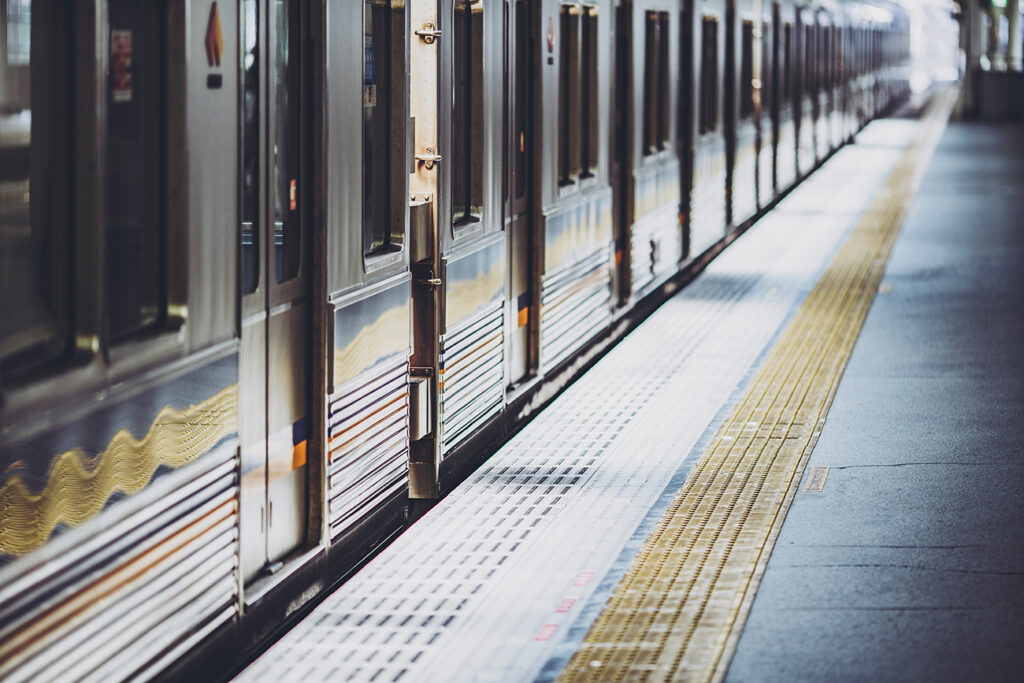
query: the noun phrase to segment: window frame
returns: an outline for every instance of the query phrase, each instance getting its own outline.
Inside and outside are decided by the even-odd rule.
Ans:
[[[739,85],[738,120],[742,122],[753,118],[754,112],[753,63],[754,51],[754,22],[750,19],[742,19],[741,27]]]
[[[656,109],[656,145],[658,153],[664,151],[670,147],[672,136],[671,77],[671,24],[670,13],[666,11],[661,11],[657,13],[658,36],[657,54],[658,64],[658,82],[656,90],[656,101],[654,105]]]
[[[486,109],[483,98],[486,51],[482,49],[485,24],[484,17],[485,6],[483,0],[453,0],[452,51],[452,89],[450,129],[451,133],[450,152],[442,164],[448,163],[450,210],[449,221],[453,237],[457,238],[481,225],[486,208],[486,200],[481,179],[479,184],[480,206],[473,207],[473,167],[478,167],[482,176],[485,164],[485,150],[483,130],[485,126]],[[470,57],[478,56],[478,62],[475,71],[473,58],[462,60],[467,66],[468,94],[465,113],[467,122],[477,119],[481,123],[475,135],[471,125],[465,126],[465,164],[457,152],[455,119],[458,106],[456,68],[459,63],[457,44],[459,36],[458,13],[460,9],[466,10],[470,18],[466,25],[466,34],[469,38]],[[461,168],[465,170],[466,194],[465,212],[459,216],[456,207],[456,172]],[[475,27],[478,40],[472,40]],[[480,18],[474,20],[473,15],[478,13]]]
[[[782,34],[782,62],[780,72],[781,87],[780,88],[780,107],[783,105],[791,105],[794,97],[793,80],[793,47],[792,42],[793,30],[793,26],[792,22],[784,22]]]
[[[68,153],[67,228],[73,247],[68,256],[68,281],[73,292],[64,351],[10,377],[0,375],[0,389],[5,411],[12,422],[27,418],[58,397],[69,397],[111,386],[145,369],[228,343],[227,339],[215,339],[193,348],[185,330],[189,307],[189,237],[194,228],[189,216],[189,207],[174,188],[188,187],[189,165],[185,150],[188,104],[183,87],[189,77],[186,46],[180,39],[190,18],[181,4],[162,1],[156,9],[164,26],[166,41],[162,51],[165,92],[159,104],[165,118],[161,189],[167,198],[160,209],[166,228],[161,264],[164,269],[161,322],[113,342],[109,332],[105,256],[107,248],[106,194],[108,190],[106,161],[110,61],[110,23],[103,3],[49,3],[54,16],[71,24],[65,43],[69,55],[92,54],[94,59],[72,59],[68,69],[69,111],[91,113],[71,117],[67,127]]]
[[[404,142],[404,97],[400,97],[405,77],[405,59],[398,60],[402,65],[395,68],[396,52],[404,53],[404,30],[396,28],[396,22],[404,22],[404,12],[395,9],[389,0],[361,0],[363,21],[360,33],[363,37],[360,86],[363,105],[363,115],[360,125],[360,137],[362,151],[360,181],[360,236],[362,261],[366,272],[373,272],[402,259],[407,247],[405,216],[404,167],[397,172],[392,163],[385,163],[382,176],[385,184],[382,201],[387,240],[373,248],[367,221],[367,155],[374,156],[367,146],[367,123],[365,112],[368,85],[373,85],[378,107],[386,108],[382,127],[387,131],[382,145],[386,150],[385,158],[390,159],[396,136],[400,144]],[[383,33],[386,37],[382,50],[374,39],[375,83],[367,84],[366,14],[370,6],[382,6],[385,25],[381,31],[374,30],[375,35]],[[379,152],[381,145],[373,148]],[[381,214],[375,217],[381,221]]]
[[[581,127],[580,160],[580,181],[597,176],[600,162],[600,81],[599,77],[600,57],[600,26],[599,7],[595,5],[583,4],[580,25],[581,34],[580,43]]]
[[[701,21],[701,61],[699,87],[700,91],[700,110],[698,119],[698,135],[714,134],[719,129],[719,104],[718,100],[720,71],[719,66],[718,35],[718,18],[712,15],[703,15]]]
[[[79,313],[74,294],[83,282],[78,276],[77,251],[68,248],[76,234],[76,187],[73,169],[75,145],[81,143],[81,131],[77,121],[60,120],[60,116],[46,116],[47,112],[75,109],[75,82],[82,65],[75,63],[73,42],[80,32],[72,16],[54,1],[37,5],[29,9],[29,60],[9,63],[7,51],[1,56],[7,69],[21,69],[29,90],[29,140],[25,155],[30,200],[26,205],[30,255],[39,303],[44,304],[43,326],[51,329],[40,338],[0,358],[0,387],[17,386],[68,361],[73,353]],[[54,213],[41,226],[34,219],[41,204]],[[90,287],[98,293],[99,274],[93,262],[94,279]],[[39,324],[10,330],[13,338]],[[44,279],[43,272],[56,273],[58,280]],[[51,305],[46,306],[47,290],[53,290]],[[45,190],[31,189],[45,178]],[[37,80],[53,86],[39,90]],[[45,201],[33,203],[31,197],[42,196]],[[46,248],[54,244],[61,245],[61,250]],[[89,178],[96,182],[98,175],[94,171]],[[11,154],[15,163],[19,154]],[[65,172],[48,172],[62,168]],[[31,19],[41,15],[39,22]]]
[[[166,24],[166,3],[156,0],[134,6],[143,7],[156,13],[154,24],[158,33],[155,54],[159,59],[156,69],[160,74],[156,97],[158,115],[155,124],[158,139],[154,142],[156,163],[154,187],[147,188],[155,193],[145,201],[155,202],[154,215],[149,217],[155,222],[156,263],[151,265],[160,270],[156,276],[156,312],[152,321],[142,321],[133,328],[120,333],[114,330],[114,303],[117,292],[129,288],[130,283],[122,283],[123,287],[116,286],[112,281],[113,270],[118,268],[113,257],[113,196],[128,194],[134,196],[141,188],[135,183],[119,192],[111,177],[114,155],[111,149],[114,130],[120,125],[114,118],[114,107],[119,105],[112,80],[117,66],[114,62],[114,53],[117,49],[114,38],[115,29],[111,16],[110,3],[115,0],[107,0],[106,26],[109,44],[105,84],[105,128],[103,140],[104,154],[104,195],[106,199],[104,220],[102,228],[106,246],[104,298],[104,322],[107,341],[113,347],[135,338],[147,337],[168,329],[169,294],[168,289],[169,265],[165,256],[168,252],[170,236],[168,216],[169,169],[167,161],[168,137],[167,103],[170,83],[168,77],[168,30]],[[142,110],[140,118],[144,126],[148,125],[146,112]],[[132,68],[139,61],[132,55]]]
[[[573,124],[582,122],[581,110],[582,80],[582,42],[581,38],[582,20],[582,6],[575,3],[564,3],[559,6],[559,23],[558,110],[557,165],[558,187],[563,188],[573,186],[579,181],[582,173],[582,148],[580,130]]]

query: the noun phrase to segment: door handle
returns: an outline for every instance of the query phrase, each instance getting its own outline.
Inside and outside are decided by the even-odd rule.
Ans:
[[[441,155],[437,154],[432,146],[427,146],[424,153],[415,155],[415,159],[424,163],[425,168],[428,170],[432,169],[435,163],[439,163],[442,159]]]
[[[414,34],[420,37],[426,45],[433,44],[436,39],[440,38],[442,34],[440,30],[438,30],[433,22],[427,21],[422,28],[414,30]]]

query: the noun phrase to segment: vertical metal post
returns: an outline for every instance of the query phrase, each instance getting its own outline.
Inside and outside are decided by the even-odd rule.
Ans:
[[[1022,35],[1020,25],[1020,13],[1019,0],[1008,0],[1006,10],[1008,18],[1008,44],[1006,58],[1006,69],[1014,71],[1021,71],[1024,66],[1022,63]]]
[[[439,41],[452,39],[441,34],[444,27],[440,3],[436,0],[414,0],[406,4],[410,19],[409,52],[410,116],[408,132],[412,147],[409,183],[411,269],[413,277],[413,350],[411,358],[411,382],[413,421],[410,446],[409,495],[412,500],[437,498],[440,455],[439,426],[439,386],[438,347],[441,330],[444,293],[442,287],[443,267],[441,263],[438,229],[439,222],[438,175],[441,171],[439,111]],[[444,11],[450,11],[451,4],[443,4]]]

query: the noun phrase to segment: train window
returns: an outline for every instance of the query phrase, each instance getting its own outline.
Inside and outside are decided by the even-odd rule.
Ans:
[[[780,74],[781,81],[780,88],[782,103],[789,103],[792,96],[792,76],[793,72],[792,55],[792,24],[787,22],[784,26],[783,37],[783,62]]]
[[[670,138],[670,122],[671,118],[670,107],[671,83],[670,85],[669,53],[670,41],[669,16],[668,12],[659,12],[658,17],[657,45],[658,61],[658,78],[656,86],[657,134],[657,145],[659,150],[665,149]]]
[[[718,21],[713,17],[703,17],[702,22],[700,88],[700,97],[701,101],[699,121],[699,133],[703,134],[715,131],[717,127],[718,101]]]
[[[579,136],[581,121],[580,94],[580,45],[579,28],[580,8],[575,5],[563,5],[560,12],[559,98],[559,184],[563,186],[573,184],[574,178],[580,174],[580,140]]]
[[[774,47],[774,42],[776,38],[772,32],[772,26],[770,22],[764,21],[762,27],[760,82],[761,103],[762,111],[772,111],[777,93],[773,91],[775,77],[773,60],[775,56]]]
[[[32,4],[31,0],[7,0],[4,32],[7,40],[5,65],[9,67],[30,66],[31,24]]]
[[[821,52],[821,57],[819,61],[821,73],[822,75],[820,81],[824,90],[827,91],[831,88],[831,81],[832,75],[831,64],[832,56],[831,29],[828,25],[821,28],[822,41]]]
[[[669,37],[668,12],[647,12],[645,16],[645,61],[642,134],[643,138],[643,154],[649,155],[664,148],[669,136],[669,56]]]
[[[452,147],[451,162],[453,223],[457,225],[479,221],[482,212],[483,190],[483,51],[483,0],[456,0],[454,10],[453,43],[454,53],[453,86]]]
[[[530,39],[529,22],[521,18],[529,16],[526,0],[518,0],[516,8],[515,76],[514,129],[515,133],[514,148],[514,165],[513,192],[515,200],[523,198],[527,190],[527,155],[526,151],[529,116],[528,102],[533,76],[529,69],[530,61],[529,49]]]
[[[260,94],[259,79],[258,0],[243,0],[241,5],[242,83],[241,139],[242,151],[241,188],[241,282],[243,295],[254,292],[259,285],[259,256],[261,251],[259,241],[259,182],[260,174],[259,151],[259,100]]]
[[[582,90],[582,112],[581,121],[582,127],[581,161],[582,177],[591,177],[597,169],[599,158],[599,147],[598,62],[598,8],[594,6],[584,6],[582,20],[582,76],[581,80]]]
[[[642,135],[643,155],[653,154],[655,143],[654,139],[656,126],[653,99],[655,98],[658,63],[656,59],[657,52],[656,48],[658,24],[657,23],[656,12],[647,12],[645,16],[644,71],[642,122]]]
[[[804,94],[815,94],[817,90],[815,79],[814,38],[814,26],[810,25],[805,25],[805,34],[803,58],[803,85],[805,89]]]
[[[164,306],[164,115],[164,23],[160,3],[129,0],[108,0],[109,54],[107,86],[106,192],[107,256],[107,293],[110,339],[117,341],[161,322]]]
[[[834,57],[835,61],[836,85],[842,85],[846,80],[848,75],[844,61],[847,48],[847,42],[848,38],[843,28],[838,28],[836,35],[836,52]]]
[[[40,0],[18,0],[6,3],[7,13],[0,12],[0,33],[8,38],[7,48],[0,53],[0,95],[3,99],[0,111],[0,383],[24,375],[69,349],[71,304],[70,278],[71,260],[69,150],[71,146],[69,121],[71,70],[71,22],[61,12],[65,4]]]
[[[841,51],[841,39],[838,27],[833,26],[830,30],[830,49],[828,71],[829,69],[829,79],[830,87],[834,88],[838,86],[840,81],[839,55]]]
[[[390,182],[391,164],[391,100],[390,96],[391,62],[391,10],[389,0],[365,0],[363,14],[364,29],[362,95],[362,134],[363,146],[362,207],[364,256],[397,251],[401,248],[400,236],[394,234],[392,223]]]
[[[740,79],[739,116],[741,120],[751,117],[754,111],[753,90],[753,21],[743,20],[741,30],[741,56]]]
[[[303,202],[300,169],[300,22],[298,0],[277,0],[272,4],[276,35],[273,70],[275,118],[272,132],[271,163],[271,174],[274,225],[275,267],[277,282],[284,282],[298,276],[300,264],[301,242],[300,208]]]

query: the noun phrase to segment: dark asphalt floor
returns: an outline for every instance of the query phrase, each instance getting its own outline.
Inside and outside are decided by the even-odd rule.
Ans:
[[[1024,256],[1024,124],[952,123],[946,130],[910,210],[883,280],[808,466],[831,468],[822,492],[798,491],[775,548],[726,679],[732,681],[1024,681]]]

